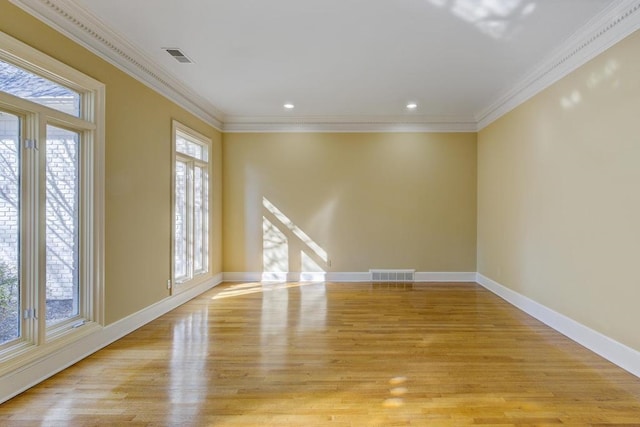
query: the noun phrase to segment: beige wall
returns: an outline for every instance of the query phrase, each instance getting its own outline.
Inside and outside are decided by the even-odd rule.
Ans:
[[[639,31],[480,132],[478,138],[478,272],[639,351],[640,285],[636,269],[640,260],[640,100],[640,33]]]
[[[372,268],[409,268],[429,272],[442,271],[459,272],[476,271],[476,135],[472,133],[448,134],[330,134],[318,133],[252,134],[224,134],[223,145],[224,272],[252,272],[273,271],[263,257],[264,240],[285,252],[288,259],[285,271],[296,272],[308,270],[301,266],[302,258],[309,256],[325,272],[362,272]],[[276,241],[263,230],[263,216],[277,229],[275,238],[286,239],[286,244]],[[289,226],[263,205],[264,197],[292,222]],[[304,239],[304,234],[327,253],[330,267]],[[305,234],[292,232],[294,226]]]
[[[171,171],[171,120],[175,119],[214,139],[214,186],[216,196],[212,203],[215,238],[212,256],[213,272],[221,272],[221,199],[220,195],[221,155],[221,136],[219,132],[168,100],[20,10],[5,0],[0,0],[0,30],[106,84],[106,227],[106,269],[105,274],[106,302],[105,307],[107,324],[113,322],[167,297],[166,281],[170,276],[170,241],[171,219],[170,213]]]

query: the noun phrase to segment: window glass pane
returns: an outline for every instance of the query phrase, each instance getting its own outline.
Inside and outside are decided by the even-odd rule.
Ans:
[[[209,272],[208,266],[209,267],[208,261],[209,259],[209,177],[208,168],[203,167],[203,187],[202,191],[203,205],[202,209],[203,213],[203,231],[201,236],[203,248],[203,269],[202,267],[203,272]]]
[[[19,97],[80,118],[80,94],[70,89],[8,63],[0,61],[0,90]]]
[[[187,246],[188,242],[187,215],[187,196],[188,192],[187,183],[187,174],[188,170],[186,162],[177,160],[175,168],[175,249],[174,274],[176,281],[180,282],[186,278],[188,269],[188,257]]]
[[[203,161],[208,161],[208,152],[207,147],[198,143],[192,141],[184,137],[177,133],[176,138],[176,151],[179,153],[185,154],[187,155]]]
[[[78,260],[78,189],[79,168],[78,164],[79,134],[74,132],[47,125],[46,156],[46,315],[47,326],[79,315]]]
[[[194,272],[199,272],[203,270],[204,262],[204,258],[203,254],[204,248],[203,242],[204,232],[204,220],[203,209],[204,205],[203,192],[203,169],[200,167],[195,167],[194,174],[194,257]]]
[[[20,337],[20,302],[19,269],[20,203],[20,187],[19,183],[20,161],[19,143],[20,139],[20,118],[14,115],[0,111],[0,345]]]

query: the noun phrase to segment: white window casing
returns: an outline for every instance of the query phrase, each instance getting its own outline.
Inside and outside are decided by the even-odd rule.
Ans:
[[[0,343],[0,375],[25,365],[101,328],[104,323],[104,146],[105,85],[94,79],[0,32],[0,61],[13,65],[80,94],[80,109],[78,117],[47,106],[0,91],[0,110],[21,117],[20,150],[20,292],[21,327],[19,339]],[[73,246],[77,254],[73,269],[78,285],[78,291],[74,299],[74,312],[62,321],[46,324],[47,290],[45,286],[47,262],[45,258],[47,187],[47,166],[47,130],[73,136],[76,141],[73,151],[76,165],[71,179],[76,182],[64,191],[73,191],[70,199],[77,203],[73,232],[77,239]]]
[[[212,276],[209,264],[210,244],[211,240],[209,207],[211,167],[211,140],[205,136],[174,120],[172,124],[173,147],[172,164],[172,247],[171,251],[172,293],[177,293],[203,282]]]

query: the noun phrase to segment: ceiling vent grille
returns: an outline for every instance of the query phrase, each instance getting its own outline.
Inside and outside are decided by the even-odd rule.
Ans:
[[[413,282],[414,278],[415,270],[405,269],[371,269],[370,271],[371,277],[371,281],[379,283],[386,283]]]
[[[179,62],[182,63],[192,63],[193,61],[189,58],[178,48],[163,48],[165,51]]]

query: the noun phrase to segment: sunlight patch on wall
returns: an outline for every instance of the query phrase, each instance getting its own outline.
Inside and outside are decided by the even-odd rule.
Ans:
[[[615,60],[609,60],[601,70],[592,72],[586,82],[586,88],[584,91],[586,96],[591,91],[606,89],[617,90],[620,86],[620,80],[617,75],[621,65]],[[582,102],[585,97],[581,91],[576,89],[569,94],[560,98],[560,104],[565,110],[569,110],[575,107]]]
[[[326,274],[324,270],[310,257],[303,251],[300,252],[301,264],[300,270],[301,274],[300,281],[324,281]]]
[[[267,198],[263,197],[263,206],[272,214],[312,251],[325,262],[327,262],[327,252],[323,249],[296,225],[274,205]]]
[[[287,280],[316,282],[325,280],[326,273],[325,269],[328,264],[328,253],[302,230],[286,215],[265,197],[263,197],[263,228],[262,232],[263,238],[263,266],[262,281],[287,281]],[[290,271],[299,272],[299,275],[289,275]]]
[[[288,245],[288,239],[280,230],[265,217],[263,217],[263,271],[266,273],[285,273],[285,281],[286,279],[286,274],[289,270]],[[283,280],[280,275],[275,274],[268,277],[263,276],[263,280]]]
[[[577,90],[575,90],[568,96],[566,96],[562,98],[561,103],[562,107],[566,109],[569,109],[581,102],[582,98],[581,92]]]
[[[615,60],[609,60],[601,71],[592,73],[587,81],[587,85],[589,89],[594,89],[608,81],[612,81],[612,87],[617,88],[619,84],[619,79],[612,80],[614,76],[620,68],[620,64]]]

